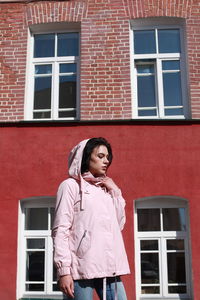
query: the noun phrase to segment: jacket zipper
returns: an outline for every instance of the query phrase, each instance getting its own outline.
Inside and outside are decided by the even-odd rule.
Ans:
[[[85,230],[79,243],[76,251],[77,253],[81,245],[82,241],[86,235],[87,231],[88,230]]]

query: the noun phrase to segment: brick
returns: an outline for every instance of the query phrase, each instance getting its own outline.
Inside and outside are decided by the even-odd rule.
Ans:
[[[162,16],[186,18],[186,36],[188,52],[188,63],[190,87],[192,114],[195,118],[200,115],[200,24],[200,8],[195,1],[187,0],[182,1],[178,0],[140,0],[136,1],[130,0],[117,1],[101,0],[94,0],[88,1],[81,0],[77,1],[41,1],[37,2],[4,4],[0,8],[0,31],[1,37],[0,60],[0,102],[0,121],[22,120],[23,116],[27,46],[27,38],[28,26],[50,22],[81,22],[81,76],[80,81],[81,119],[96,119],[111,118],[125,119],[131,117],[131,91],[130,68],[129,23],[130,19],[145,17],[158,17]]]

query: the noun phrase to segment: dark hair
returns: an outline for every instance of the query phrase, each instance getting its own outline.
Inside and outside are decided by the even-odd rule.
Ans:
[[[108,157],[109,165],[111,164],[113,156],[112,154],[112,150],[111,146],[107,141],[107,140],[101,137],[97,138],[93,138],[89,139],[85,146],[83,153],[81,165],[81,175],[89,170],[89,166],[90,158],[94,148],[95,148],[102,145],[106,146],[108,151]]]

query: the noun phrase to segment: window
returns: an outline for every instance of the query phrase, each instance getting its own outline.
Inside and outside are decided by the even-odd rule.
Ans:
[[[78,101],[79,79],[79,32],[62,32],[51,33],[32,33],[30,40],[31,47],[30,54],[30,61],[27,78],[28,86],[28,91],[26,97],[26,118],[36,120],[51,120],[74,119],[78,118],[78,110],[77,110],[79,99]]]
[[[19,231],[18,258],[18,291],[17,299],[42,296],[43,298],[61,294],[58,290],[56,282],[56,271],[53,265],[53,249],[51,235],[51,229],[53,220],[54,208],[54,198],[48,197],[41,198],[35,198],[22,200],[20,204],[19,217],[20,222]]]
[[[169,24],[171,25],[149,26],[132,26],[132,35],[133,47],[132,51],[133,67],[132,73],[133,77],[132,83],[133,89],[133,117],[144,118],[185,118],[187,115],[187,109],[186,100],[187,96],[185,73],[186,75],[184,54],[183,35],[183,31],[181,26]],[[159,20],[155,23],[159,24]]]
[[[136,201],[135,218],[136,246],[136,273],[137,299],[181,299],[191,299],[191,286],[189,238],[189,231],[187,207],[187,201],[178,198],[156,197]]]

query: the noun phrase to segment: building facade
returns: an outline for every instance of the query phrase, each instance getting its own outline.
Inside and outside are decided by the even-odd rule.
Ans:
[[[199,228],[199,200],[200,100],[200,2],[196,0],[90,0],[44,1],[6,0],[0,2],[1,37],[0,58],[0,125],[1,172],[0,253],[0,295],[3,300],[63,299],[56,285],[56,274],[52,261],[53,250],[51,236],[51,228],[54,211],[55,194],[59,183],[67,177],[67,154],[80,140],[96,136],[104,136],[112,143],[114,154],[114,161],[108,173],[122,189],[126,202],[127,223],[123,233],[132,273],[123,278],[129,300],[170,299],[200,300]]]

